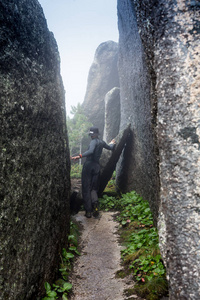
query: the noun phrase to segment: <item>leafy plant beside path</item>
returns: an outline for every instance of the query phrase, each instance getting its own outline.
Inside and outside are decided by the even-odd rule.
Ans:
[[[68,295],[71,291],[72,289],[72,285],[68,280],[69,274],[71,270],[72,262],[72,261],[75,256],[76,255],[80,255],[80,254],[77,249],[78,245],[78,231],[76,226],[72,221],[70,224],[70,234],[68,237],[69,246],[67,250],[63,248],[62,252],[60,268],[59,270],[60,274],[60,278],[56,280],[56,282],[51,286],[47,281],[45,284],[46,296],[41,300],[55,300],[62,297],[62,300],[66,300],[68,299]]]
[[[134,288],[126,291],[127,296],[135,293],[144,298],[150,300],[157,300],[162,298],[162,296],[167,295],[168,287],[167,288],[166,271],[160,253],[157,229],[153,225],[153,218],[147,201],[143,200],[135,191],[123,195],[119,198],[105,195],[100,199],[100,209],[105,211],[114,210],[117,212],[116,217],[119,224],[119,231],[124,248],[121,253],[123,264],[123,270],[118,271],[118,276],[123,277],[131,274],[135,283]],[[69,236],[69,246],[67,250],[63,248],[60,269],[60,278],[51,286],[49,283],[45,282],[46,296],[41,300],[52,300],[59,299],[66,300],[72,288],[71,282],[68,282],[69,273],[71,270],[71,263],[75,255],[79,255],[77,249],[78,245],[77,238],[77,233],[75,225],[71,221],[71,232]],[[109,192],[112,190],[113,182],[111,182],[109,186]]]
[[[132,291],[127,291],[128,295],[135,291],[138,295],[150,300],[156,300],[167,294],[168,286],[167,288],[166,271],[160,253],[157,229],[153,225],[153,218],[148,203],[134,191],[125,194],[119,199],[105,195],[100,200],[100,208],[103,210],[107,210],[114,209],[119,212],[117,219],[120,224],[120,233],[122,242],[125,247],[121,252],[125,273],[132,274],[136,283]]]

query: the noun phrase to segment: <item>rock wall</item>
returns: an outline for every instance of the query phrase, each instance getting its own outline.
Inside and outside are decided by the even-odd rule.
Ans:
[[[119,132],[120,122],[120,90],[119,88],[115,87],[106,94],[105,99],[105,121],[103,139],[105,141],[108,143],[115,137],[117,136]]]
[[[159,190],[158,167],[156,153],[156,145],[153,133],[152,117],[151,113],[152,107],[150,99],[151,89],[151,84],[145,59],[144,51],[138,29],[135,11],[131,1],[122,0],[118,2],[118,16],[119,38],[119,67],[120,89],[121,115],[121,121],[120,128],[123,128],[127,123],[131,123],[131,133],[122,157],[117,169],[117,185],[122,192],[126,192],[131,190],[135,190],[149,201],[152,210],[154,214],[155,224],[158,216],[159,198]]]
[[[199,248],[200,238],[199,230],[200,226],[199,210],[200,206],[200,186],[199,182],[200,172],[200,108],[199,104],[200,100],[199,76],[200,72],[199,44],[200,32],[200,8],[199,1],[182,0],[174,1],[152,0],[135,1],[125,0],[118,1],[119,19],[119,25],[121,40],[127,38],[126,43],[129,43],[129,49],[124,50],[123,63],[131,64],[136,58],[136,50],[134,51],[135,55],[130,57],[128,53],[132,53],[135,48],[133,36],[133,24],[129,22],[127,16],[134,19],[136,14],[138,30],[135,29],[140,35],[144,51],[144,55],[150,82],[150,99],[152,114],[152,124],[156,134],[155,144],[159,145],[159,167],[160,189],[160,201],[158,215],[158,224],[160,240],[160,246],[167,269],[169,284],[169,298],[173,300],[182,299],[188,299],[195,300],[200,299],[200,252]],[[125,79],[120,82],[121,86],[132,91]],[[124,74],[129,83],[130,74]],[[123,21],[123,31],[120,26]],[[132,160],[134,165],[135,155]],[[124,49],[122,42],[120,47]],[[138,76],[142,78],[139,71]],[[129,73],[134,72],[135,68]]]
[[[108,41],[99,45],[95,53],[94,61],[89,71],[87,87],[86,93],[83,104],[83,108],[90,121],[93,125],[98,127],[102,136],[103,136],[104,125],[105,105],[104,100],[105,96],[111,89],[115,87],[119,87],[119,82],[117,66],[118,56],[118,44],[112,41]]]
[[[165,243],[162,247],[168,270],[170,281],[170,299],[200,299],[200,235],[199,231],[200,225],[200,146],[200,76],[200,46],[199,42],[200,36],[200,9],[199,2],[195,1],[172,1],[174,2],[168,7],[165,2],[161,3],[164,14],[169,21],[164,25],[164,35],[162,36],[158,33],[155,48],[155,67],[157,79],[156,86],[158,98],[158,139],[160,150],[161,205],[159,216],[159,229],[166,228],[166,239],[161,241]]]
[[[55,268],[58,264],[60,250],[66,243],[69,217],[68,198],[70,189],[68,151],[66,131],[64,96],[64,91],[60,74],[60,65],[58,49],[53,36],[48,30],[42,9],[37,0],[0,0],[0,66],[0,115],[1,138],[0,207],[0,227],[1,231],[0,242],[0,300],[9,300],[36,299],[44,287],[44,282],[51,280],[55,273]]]

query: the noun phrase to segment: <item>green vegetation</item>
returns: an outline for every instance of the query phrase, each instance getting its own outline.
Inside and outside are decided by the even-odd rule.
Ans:
[[[73,115],[73,118],[67,117],[67,126],[68,132],[69,144],[70,154],[73,155],[77,155],[81,153],[82,153],[82,149],[83,139],[88,136],[89,129],[92,125],[93,124],[89,122],[87,117],[84,113],[83,109],[82,108],[80,103],[76,106],[78,107],[72,106],[71,114]]]
[[[104,191],[104,193],[108,194],[110,193],[114,194],[112,193],[116,194],[115,189],[116,191],[116,180],[115,182],[116,176],[116,171],[114,171],[112,176],[107,185]]]
[[[82,166],[83,165],[76,164],[72,164],[71,166],[71,170],[70,177],[73,178],[81,178]]]
[[[45,284],[46,296],[41,300],[55,300],[61,297],[62,297],[62,300],[66,300],[68,299],[68,295],[70,292],[72,288],[72,284],[68,281],[69,274],[71,270],[72,266],[72,261],[75,256],[76,255],[80,255],[80,254],[77,249],[78,243],[78,230],[76,226],[72,221],[70,224],[70,234],[68,237],[69,246],[67,251],[64,247],[62,253],[61,262],[59,270],[61,277],[51,286],[47,281]]]
[[[165,267],[164,267],[160,253],[158,242],[158,235],[157,230],[153,225],[153,218],[148,203],[134,191],[125,194],[119,199],[105,195],[100,200],[100,208],[106,211],[112,209],[119,211],[117,219],[120,224],[120,233],[125,249],[121,251],[124,269],[125,269],[127,274],[132,274],[136,284],[133,289],[126,292],[129,293],[136,293],[140,296],[150,300],[156,300],[167,294],[167,284]]]
[[[100,209],[105,211],[112,210],[116,211],[116,218],[119,223],[119,227],[120,239],[124,247],[121,253],[123,269],[117,272],[116,276],[122,278],[131,274],[135,283],[133,288],[126,290],[125,295],[130,296],[137,293],[141,297],[148,300],[157,300],[168,294],[168,287],[166,277],[166,272],[159,249],[159,243],[157,230],[153,224],[153,218],[147,201],[146,201],[134,191],[124,194],[119,197],[109,196],[105,194],[99,199],[100,205]],[[68,282],[69,274],[72,268],[72,262],[75,255],[80,255],[77,249],[78,245],[78,232],[77,228],[73,222],[70,223],[70,234],[68,238],[68,248],[62,250],[61,264],[59,269],[60,273],[60,278],[51,286],[49,283],[45,282],[46,296],[41,300],[51,300],[60,299],[67,300],[72,287],[71,282]],[[115,174],[106,188],[106,192],[111,192],[115,186],[114,180],[115,178]],[[76,164],[76,169],[72,170],[76,174],[80,171]]]

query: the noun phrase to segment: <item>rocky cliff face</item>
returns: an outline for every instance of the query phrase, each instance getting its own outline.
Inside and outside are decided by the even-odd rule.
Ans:
[[[160,229],[166,228],[166,239],[162,248],[168,268],[171,289],[170,294],[171,299],[200,299],[200,279],[199,275],[200,265],[200,251],[199,249],[200,237],[199,231],[200,221],[199,211],[200,207],[200,183],[198,179],[200,175],[200,108],[199,104],[200,100],[200,66],[199,62],[200,58],[199,54],[200,47],[199,43],[200,35],[200,7],[197,1],[175,1],[168,7],[165,2],[162,9],[166,18],[170,17],[168,22],[163,25],[163,37],[157,32],[157,42],[155,46],[155,67],[157,79],[156,86],[158,98],[158,138],[160,149],[161,206],[159,216],[159,223]]]
[[[118,2],[120,41],[120,55],[121,65],[124,70],[121,74],[126,77],[120,80],[122,92],[122,106],[125,98],[132,95],[132,101],[128,106],[136,107],[149,99],[151,106],[152,129],[156,127],[156,138],[159,149],[160,205],[159,203],[158,220],[161,250],[167,268],[170,291],[170,299],[187,299],[196,300],[200,298],[199,264],[200,260],[199,244],[200,238],[199,232],[200,220],[199,216],[200,190],[199,180],[200,172],[200,146],[199,142],[200,128],[199,122],[200,110],[199,103],[200,99],[199,80],[200,67],[199,60],[199,42],[200,32],[199,28],[200,12],[199,1],[188,1],[184,0],[174,1],[153,1],[148,0],[136,1],[123,0]],[[138,97],[134,88],[138,81],[142,85],[144,81],[141,72],[142,66],[137,70],[138,76],[137,80],[130,84],[130,79],[135,72],[135,61],[145,59],[149,83],[147,88],[148,96],[137,101]],[[136,173],[138,168],[134,169],[136,157],[134,143],[130,148],[132,152],[132,173]],[[131,123],[135,124],[134,116],[122,111],[123,118],[131,117]],[[133,124],[133,133],[137,133],[134,137],[136,145],[140,132],[136,131]],[[137,49],[134,42],[141,38],[142,47]],[[145,111],[140,114],[140,120],[144,119]],[[137,24],[129,21],[129,15],[132,20],[137,19]],[[144,125],[137,120],[138,125],[146,130]],[[133,63],[134,69],[128,67]],[[124,73],[127,65],[128,71]],[[144,58],[140,59],[143,52]],[[141,155],[146,155],[142,150]],[[148,180],[143,183],[148,185]],[[136,187],[134,182],[131,187]]]
[[[112,41],[108,41],[100,44],[96,51],[93,64],[90,69],[88,77],[88,81],[86,93],[83,105],[84,110],[89,119],[89,121],[99,128],[101,135],[103,135],[104,125],[105,105],[104,100],[105,96],[111,89],[115,87],[119,87],[119,82],[117,66],[118,54],[118,44]]]
[[[68,150],[66,140],[64,94],[60,73],[58,49],[52,34],[48,30],[41,6],[36,0],[0,0],[0,66],[0,93],[1,101],[0,105],[1,123],[1,162],[0,185],[1,211],[0,215],[1,239],[0,299],[36,299],[41,287],[46,280],[51,280],[62,247],[66,242],[69,215],[68,208],[69,172]]]
[[[121,121],[120,128],[122,129],[127,123],[131,123],[131,133],[125,149],[124,154],[118,166],[117,175],[117,184],[122,191],[126,192],[134,189],[145,198],[149,200],[151,208],[154,214],[155,223],[158,213],[159,198],[158,195],[159,190],[158,167],[156,157],[156,150],[152,127],[152,118],[151,111],[152,107],[150,99],[151,89],[151,84],[145,59],[144,50],[138,29],[136,15],[131,1],[118,1],[118,8],[119,43],[119,67],[120,89],[121,113]]]
[[[120,89],[116,87],[110,91],[106,94],[105,99],[105,120],[104,129],[103,140],[107,142],[108,143],[114,138],[118,135],[119,131],[120,123]]]

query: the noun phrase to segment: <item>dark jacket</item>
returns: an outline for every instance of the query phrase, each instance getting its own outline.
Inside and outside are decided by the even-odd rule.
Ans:
[[[99,163],[99,161],[103,148],[110,150],[113,150],[115,145],[113,144],[106,144],[106,142],[97,138],[93,139],[92,139],[90,143],[87,151],[82,154],[82,157],[86,157],[86,161],[93,161]]]

